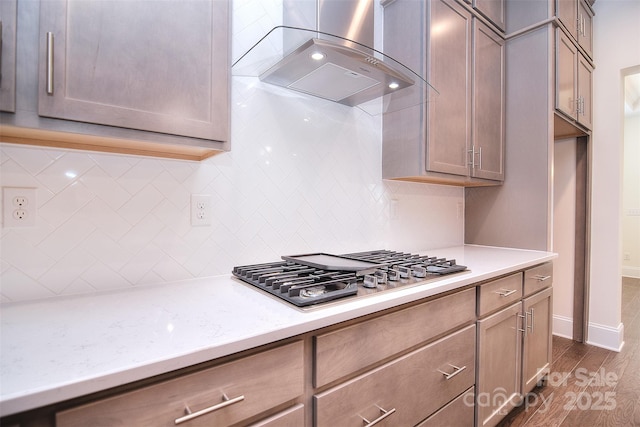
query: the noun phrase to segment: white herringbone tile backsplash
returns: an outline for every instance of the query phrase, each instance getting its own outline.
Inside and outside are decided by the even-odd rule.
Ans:
[[[464,201],[462,188],[381,180],[381,118],[369,116],[361,110],[269,87],[252,78],[234,77],[232,91],[232,130],[231,151],[201,162],[193,162],[0,144],[0,182],[2,186],[38,188],[36,227],[0,229],[0,302],[11,302],[150,284],[229,273],[234,265],[276,260],[282,255],[318,251],[338,253],[381,248],[412,251],[463,244],[463,219],[458,217],[458,205]],[[190,194],[212,194],[213,203],[213,226],[195,227],[190,226]],[[258,22],[263,26],[266,12],[252,17],[243,15],[247,24],[237,24],[239,17],[234,17],[235,31],[246,33],[246,26]]]

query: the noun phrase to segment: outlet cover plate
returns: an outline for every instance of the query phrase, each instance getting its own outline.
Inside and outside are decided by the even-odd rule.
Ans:
[[[3,227],[32,227],[36,225],[37,208],[36,199],[36,188],[10,187],[2,187],[3,217]]]
[[[191,226],[210,226],[212,223],[212,196],[204,194],[191,194]]]

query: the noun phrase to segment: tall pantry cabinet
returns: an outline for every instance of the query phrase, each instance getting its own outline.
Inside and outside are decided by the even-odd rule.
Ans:
[[[589,136],[591,132],[591,72],[593,68],[591,30],[592,14],[590,4],[585,0],[549,0],[545,1],[511,1],[507,3],[506,80],[506,131],[505,183],[499,187],[465,189],[465,243],[543,250],[552,248],[553,178],[552,174],[554,141],[565,137]],[[559,15],[565,8],[575,14],[576,18],[567,18],[567,25]],[[576,36],[571,36],[569,28],[575,22]]]

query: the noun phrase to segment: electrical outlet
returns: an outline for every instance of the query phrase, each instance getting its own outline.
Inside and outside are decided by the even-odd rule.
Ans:
[[[210,226],[212,223],[212,199],[211,195],[195,194],[191,194],[191,226]]]
[[[36,188],[3,187],[3,227],[30,227],[35,226],[35,221],[37,213],[36,208]]]

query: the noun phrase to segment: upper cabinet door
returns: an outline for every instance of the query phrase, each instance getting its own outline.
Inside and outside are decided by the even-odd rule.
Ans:
[[[592,129],[593,122],[592,103],[592,76],[593,68],[589,62],[581,55],[578,55],[577,74],[577,91],[579,106],[578,104],[577,121],[588,129]]]
[[[592,36],[593,14],[591,9],[584,0],[579,3],[578,22],[578,40],[579,44],[590,58],[593,58],[593,40]]]
[[[16,52],[17,6],[17,0],[2,0],[0,3],[0,111],[15,112],[16,89]]]
[[[209,0],[173,0],[157,1],[135,0],[90,1],[76,0],[48,0],[41,3],[40,16],[39,102],[38,111],[41,116],[211,140],[227,141],[229,131],[229,81],[230,69],[229,34],[229,1]]]
[[[431,18],[430,22],[428,68],[428,80],[440,93],[436,99],[428,103],[428,122],[427,133],[428,137],[427,170],[465,176],[469,174],[470,115],[471,77],[470,69],[471,63],[471,15],[460,5],[452,0],[434,0],[430,5]]]
[[[504,107],[505,91],[504,81],[505,61],[504,40],[476,18],[474,19],[473,48],[473,72],[472,121],[473,125],[472,136],[472,154],[474,158],[472,162],[471,176],[475,177],[494,180],[504,180],[504,151],[505,111]]]
[[[577,40],[578,36],[578,18],[577,14],[578,6],[578,0],[556,0],[556,14],[561,22],[562,22],[567,29],[569,33],[573,38]]]
[[[556,108],[571,118],[575,119],[578,105],[578,100],[576,95],[577,57],[578,53],[575,45],[569,38],[565,36],[562,30],[559,27],[556,31]]]
[[[505,29],[505,17],[506,13],[505,8],[505,0],[473,0],[473,7],[477,10],[483,15],[487,18],[501,30],[504,31]]]

